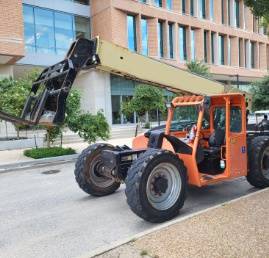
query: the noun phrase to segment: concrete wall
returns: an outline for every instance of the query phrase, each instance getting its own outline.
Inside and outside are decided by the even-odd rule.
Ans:
[[[82,100],[81,101],[81,106],[82,110],[95,114],[100,110],[102,110],[107,119],[110,125],[112,122],[111,98],[110,73],[93,70],[91,70],[86,72],[82,72],[76,79],[74,84],[74,88],[77,88],[81,93]]]
[[[0,80],[4,78],[14,77],[13,76],[13,65],[0,65]]]

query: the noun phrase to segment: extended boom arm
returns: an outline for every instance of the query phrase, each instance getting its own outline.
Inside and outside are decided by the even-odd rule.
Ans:
[[[166,64],[155,59],[143,56],[111,43],[96,38],[91,40],[83,39],[76,40],[71,46],[64,60],[54,65],[43,70],[39,77],[34,83],[23,110],[21,118],[17,118],[0,111],[0,119],[12,122],[12,123],[34,125],[38,124],[51,125],[60,124],[64,121],[65,113],[66,100],[77,75],[81,69],[87,69],[94,68],[141,82],[164,88],[176,92],[189,93],[203,95],[210,95],[224,92],[224,86],[218,82],[195,75],[173,66]]]

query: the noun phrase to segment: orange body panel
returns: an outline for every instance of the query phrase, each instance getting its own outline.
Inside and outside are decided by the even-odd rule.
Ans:
[[[165,134],[174,136],[180,138],[186,137],[186,132],[184,131],[170,132],[170,128],[173,118],[174,108],[181,106],[188,106],[199,105],[200,109],[198,117],[196,135],[194,141],[187,143],[192,149],[192,155],[177,153],[178,157],[182,159],[187,169],[189,184],[200,187],[222,181],[232,179],[237,177],[246,176],[247,172],[246,119],[246,105],[244,95],[232,93],[233,94],[226,94],[210,97],[210,107],[209,111],[210,115],[210,129],[202,129],[202,124],[204,116],[204,102],[205,98],[202,96],[190,96],[176,97],[172,102],[172,106],[168,111],[168,116],[165,130]],[[221,151],[221,156],[226,166],[222,173],[219,173],[215,175],[210,175],[200,172],[196,160],[196,154],[198,145],[208,149],[208,142],[204,139],[209,137],[214,131],[214,110],[218,107],[225,109],[225,146],[222,146]],[[231,107],[236,107],[240,109],[241,115],[241,132],[231,132],[230,126],[231,114]],[[133,140],[133,149],[143,149],[147,148],[148,140],[144,135],[140,135]],[[165,139],[161,148],[169,150],[174,152],[172,145]]]

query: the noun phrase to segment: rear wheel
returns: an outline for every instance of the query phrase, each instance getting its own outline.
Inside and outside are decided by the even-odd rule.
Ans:
[[[156,223],[168,220],[178,215],[180,209],[183,205],[185,200],[187,179],[186,169],[182,161],[175,155],[171,152],[165,150],[149,149],[135,161],[129,170],[126,180],[126,190],[127,202],[133,212],[145,220]]]
[[[260,136],[258,137],[257,137],[252,140],[248,149],[249,169],[247,177],[248,182],[252,185],[256,187],[261,188],[269,187],[269,137],[264,136]]]
[[[104,150],[112,150],[115,148],[111,145],[105,144],[95,144],[90,146],[82,152],[78,159],[76,163],[75,170],[74,172],[76,180],[81,189],[87,193],[96,196],[103,196],[108,195],[116,191],[120,187],[120,183],[116,181],[112,178],[102,176],[101,171],[103,163],[102,164],[101,153]]]

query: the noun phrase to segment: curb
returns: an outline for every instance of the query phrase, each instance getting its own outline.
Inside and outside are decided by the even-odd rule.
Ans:
[[[117,241],[113,242],[109,244],[104,247],[98,248],[94,250],[93,251],[78,257],[76,258],[92,258],[94,257],[105,253],[130,242],[137,240],[137,239],[147,235],[166,228],[175,224],[200,215],[209,211],[222,207],[222,206],[230,204],[249,197],[257,195],[261,193],[269,190],[268,188],[260,190],[251,193],[232,200],[218,204],[214,206],[205,209],[185,216],[184,217],[180,217],[170,221],[166,222],[151,229],[149,229],[143,232],[138,233],[130,237]]]
[[[47,158],[39,159],[31,161],[28,161],[13,163],[12,164],[0,165],[0,174],[3,173],[12,172],[10,171],[15,171],[32,168],[42,167],[55,164],[56,165],[71,162],[73,162],[78,158],[79,154],[74,154],[72,155],[67,155],[56,157]]]

